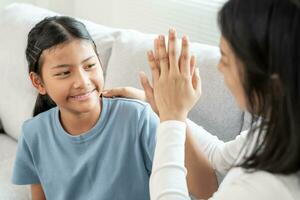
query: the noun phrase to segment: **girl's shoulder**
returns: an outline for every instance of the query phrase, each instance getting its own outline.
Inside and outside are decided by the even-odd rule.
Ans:
[[[32,118],[25,121],[22,126],[22,134],[26,136],[32,135],[42,131],[45,131],[50,128],[48,127],[53,125],[51,124],[54,124],[55,119],[58,109],[57,111],[57,107],[55,107],[47,111],[43,112]]]
[[[151,109],[150,105],[146,102],[134,99],[132,99],[116,97],[117,98],[104,98],[103,100],[108,102],[109,105],[111,110],[119,110],[126,112],[142,112],[146,109]]]
[[[109,114],[105,117],[111,118],[115,120],[120,120],[124,122],[124,120],[137,124],[137,122],[150,121],[154,123],[158,124],[159,120],[157,116],[148,103],[146,102],[134,99],[118,98],[104,98],[105,104],[108,105],[107,108],[110,111],[106,112]]]

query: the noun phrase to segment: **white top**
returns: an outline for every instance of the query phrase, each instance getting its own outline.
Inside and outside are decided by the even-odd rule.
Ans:
[[[239,159],[240,152],[247,138],[247,132],[243,132],[232,141],[224,143],[215,136],[213,136],[202,128],[189,120],[187,123],[200,146],[199,147],[208,158],[214,169],[221,174],[226,175],[218,190],[209,200],[290,200],[300,200],[300,178],[295,174],[286,176],[282,175],[277,175],[264,171],[257,171],[249,174],[239,167],[232,167]],[[184,148],[186,133],[186,124],[179,121],[165,121],[158,126],[157,135],[157,143],[154,158],[152,173],[150,180],[150,194],[152,200],[185,200],[190,199],[188,192],[186,178],[186,169],[184,165]]]

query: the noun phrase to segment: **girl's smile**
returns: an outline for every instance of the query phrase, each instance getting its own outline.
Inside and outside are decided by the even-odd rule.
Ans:
[[[96,89],[92,89],[92,90],[81,93],[76,95],[70,96],[70,99],[74,101],[85,101],[90,99],[91,95],[95,92],[96,92]]]

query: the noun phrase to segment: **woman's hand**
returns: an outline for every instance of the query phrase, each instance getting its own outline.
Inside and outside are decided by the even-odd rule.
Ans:
[[[102,93],[103,96],[108,97],[112,97],[116,96],[134,99],[138,99],[139,100],[148,102],[151,106],[153,111],[158,115],[159,115],[154,99],[153,92],[153,90],[145,74],[146,73],[141,72],[140,75],[140,81],[143,87],[144,91],[133,87],[121,87],[105,90]]]
[[[148,51],[148,61],[151,67],[153,82],[154,99],[158,110],[161,121],[170,120],[176,120],[185,121],[187,117],[188,113],[198,100],[201,94],[201,82],[198,70],[195,70],[195,56],[190,57],[189,50],[189,43],[186,35],[182,39],[182,46],[179,58],[177,58],[176,43],[176,32],[174,29],[170,29],[169,34],[168,51],[166,48],[165,39],[162,35],[157,39],[155,40],[154,51]]]
[[[136,99],[143,101],[147,101],[146,100],[145,92],[142,90],[132,87],[119,87],[115,88],[103,90],[102,95],[105,97],[123,97],[127,98]]]

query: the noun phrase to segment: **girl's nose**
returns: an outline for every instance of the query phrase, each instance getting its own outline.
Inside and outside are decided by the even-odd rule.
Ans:
[[[85,70],[79,69],[74,77],[74,83],[73,85],[75,89],[82,88],[84,88],[91,83],[89,75]]]

